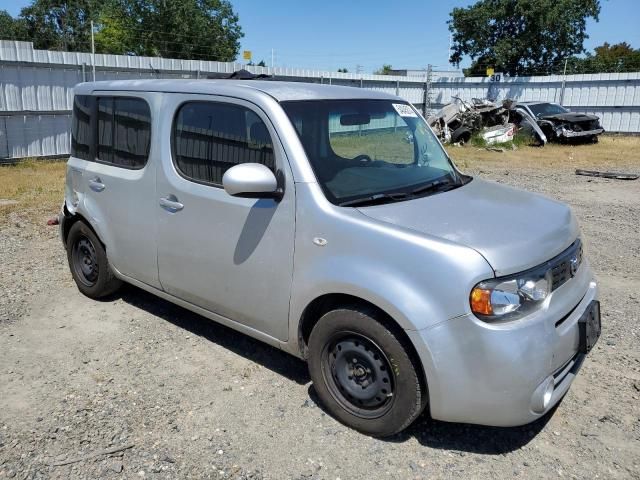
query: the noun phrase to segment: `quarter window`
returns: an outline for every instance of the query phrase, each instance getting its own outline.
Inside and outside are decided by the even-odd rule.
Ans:
[[[135,169],[144,168],[149,155],[151,130],[151,116],[148,104],[143,99],[123,97],[99,97],[98,102],[98,128],[96,157],[100,161],[122,167]]]
[[[91,146],[92,142],[91,127],[91,120],[93,101],[93,97],[85,95],[76,95],[74,99],[71,130],[71,155],[77,158],[88,160],[92,160],[91,155]]]
[[[232,166],[242,163],[260,163],[274,171],[274,156],[272,140],[265,124],[254,112],[244,106],[210,102],[189,102],[181,106],[175,118],[172,137],[174,159],[177,169],[186,177],[197,182],[221,186],[223,174]]]

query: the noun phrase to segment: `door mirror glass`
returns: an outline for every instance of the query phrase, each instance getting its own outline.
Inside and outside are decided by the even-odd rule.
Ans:
[[[242,163],[234,166],[227,170],[223,176],[222,181],[225,191],[232,196],[252,198],[281,198],[282,192],[278,185],[277,179],[271,170],[267,166],[257,163]]]

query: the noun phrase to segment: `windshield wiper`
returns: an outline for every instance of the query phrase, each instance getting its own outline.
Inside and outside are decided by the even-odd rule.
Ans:
[[[429,192],[442,192],[456,188],[463,184],[449,180],[445,180],[439,179],[421,186],[411,191],[411,195],[416,195]]]
[[[406,199],[410,194],[403,192],[396,192],[394,193],[382,193],[360,198],[339,203],[339,206],[363,206],[387,203],[391,202],[400,201]]]
[[[409,192],[403,192],[381,193],[339,203],[339,206],[362,206],[373,205],[405,200],[427,192],[444,192],[461,186],[464,183],[450,180],[439,179],[423,185]]]

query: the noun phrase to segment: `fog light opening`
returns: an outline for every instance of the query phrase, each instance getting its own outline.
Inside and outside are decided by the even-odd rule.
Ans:
[[[534,413],[541,414],[547,410],[551,403],[555,386],[553,377],[547,377],[536,389],[532,397],[531,408]]]

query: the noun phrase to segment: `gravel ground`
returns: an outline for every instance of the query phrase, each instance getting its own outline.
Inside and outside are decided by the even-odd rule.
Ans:
[[[474,174],[549,195],[571,204],[581,223],[587,253],[602,285],[603,335],[564,400],[554,412],[530,426],[505,429],[436,422],[424,415],[406,432],[387,440],[370,439],[341,425],[317,406],[304,362],[129,286],[107,302],[92,301],[79,294],[72,282],[55,228],[32,224],[15,211],[0,232],[0,478],[250,478],[259,479],[444,478],[640,478],[640,357],[638,323],[640,311],[640,181],[626,182],[574,176],[570,170],[520,167],[509,169],[493,164],[472,169]]]

